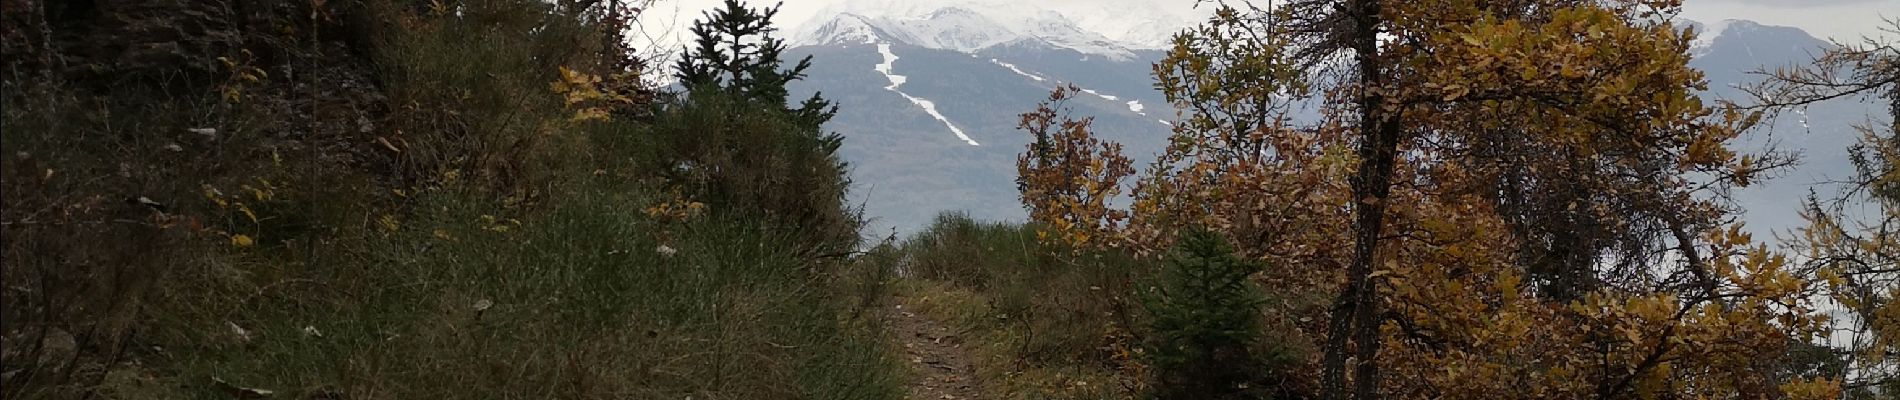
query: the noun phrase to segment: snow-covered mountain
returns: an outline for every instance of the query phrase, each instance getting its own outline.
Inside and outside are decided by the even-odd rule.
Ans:
[[[1160,49],[1166,45],[1169,35],[1191,24],[1190,16],[1168,11],[1144,1],[1120,1],[1127,4],[1052,2],[1041,5],[1055,8],[1044,8],[1018,2],[921,0],[900,2],[880,1],[848,1],[832,6],[811,21],[804,22],[792,36],[792,45],[807,46],[866,43],[878,38],[924,48],[974,52],[997,46],[1038,46],[1069,50],[1119,60],[1133,60],[1136,50]]]
[[[827,127],[848,136],[841,154],[854,166],[854,198],[874,218],[872,234],[918,230],[940,211],[955,210],[983,219],[1020,219],[1024,215],[1014,187],[1015,159],[1031,138],[1015,128],[1020,113],[1032,110],[1056,84],[1076,84],[1086,91],[1065,105],[1073,115],[1093,117],[1097,135],[1124,144],[1124,151],[1142,165],[1164,146],[1175,111],[1154,88],[1149,74],[1169,34],[1201,18],[1190,12],[1157,9],[1139,0],[1051,0],[1034,4],[986,4],[981,0],[924,0],[900,2],[863,0],[846,2],[802,25],[794,34],[792,56],[814,55],[809,78],[793,87],[796,97],[818,90],[841,105],[841,112]],[[1803,154],[1804,164],[1776,180],[1733,193],[1758,237],[1799,224],[1796,206],[1814,184],[1850,175],[1844,149],[1856,139],[1849,125],[1880,117],[1870,106],[1852,98],[1791,113],[1744,140],[1744,146],[1774,145]],[[1828,45],[1799,30],[1738,20],[1711,24],[1684,22],[1684,28],[1702,32],[1690,54],[1710,80],[1708,97],[1746,101],[1736,87],[1753,81],[1749,71],[1805,62]]]
[[[1740,95],[1735,86],[1759,79],[1749,75],[1757,69],[1772,69],[1808,62],[1830,44],[1793,27],[1763,25],[1755,22],[1742,20],[1726,20],[1707,24],[1688,22],[1684,24],[1698,33],[1689,53],[1694,57],[1691,65],[1703,70],[1710,80],[1712,91],[1722,95]]]

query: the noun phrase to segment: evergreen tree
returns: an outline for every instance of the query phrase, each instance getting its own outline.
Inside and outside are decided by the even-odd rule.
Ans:
[[[771,106],[791,113],[800,122],[815,127],[829,120],[836,113],[836,106],[816,93],[794,109],[785,106],[789,94],[785,85],[805,77],[805,71],[810,67],[811,56],[805,56],[788,69],[781,71],[782,53],[786,46],[783,40],[774,36],[777,30],[772,24],[772,18],[778,14],[779,6],[761,9],[747,7],[738,0],[725,0],[723,8],[706,12],[704,20],[697,21],[691,30],[696,37],[695,45],[685,49],[686,55],[676,62],[676,76],[692,91],[719,89],[750,101]]]
[[[664,172],[692,196],[712,206],[713,212],[760,220],[796,231],[815,251],[832,252],[850,248],[857,238],[858,216],[843,202],[849,183],[846,164],[836,157],[843,137],[823,130],[822,125],[836,113],[836,107],[816,93],[796,107],[787,107],[787,83],[803,78],[811,57],[802,58],[789,69],[780,69],[784,42],[772,35],[778,30],[771,25],[778,8],[750,9],[736,0],[726,0],[722,8],[709,12],[691,28],[698,40],[675,65],[675,74],[687,89],[684,97],[675,99],[656,119],[650,139],[662,142],[647,169]]]
[[[1215,399],[1260,397],[1258,391],[1265,388],[1250,384],[1259,377],[1262,364],[1251,349],[1259,336],[1258,307],[1263,300],[1259,292],[1247,278],[1260,267],[1237,257],[1223,238],[1209,230],[1195,229],[1183,235],[1158,279],[1155,291],[1143,300],[1150,314],[1147,345],[1154,372],[1154,397],[1160,399]]]

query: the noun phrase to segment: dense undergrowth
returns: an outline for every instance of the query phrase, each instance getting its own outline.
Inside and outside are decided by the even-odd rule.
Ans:
[[[896,397],[896,378],[874,314],[860,311],[881,293],[884,273],[834,255],[855,245],[855,213],[842,202],[843,170],[812,124],[797,123],[783,107],[723,98],[718,86],[690,96],[646,92],[626,50],[614,45],[628,11],[528,0],[459,1],[265,2],[229,18],[274,18],[273,29],[230,28],[240,40],[206,71],[79,57],[13,57],[17,60],[65,60],[66,64],[12,63],[5,76],[4,155],[4,350],[0,388],[6,398],[761,398],[876,399]],[[131,72],[176,69],[171,78],[110,85],[81,70]],[[742,177],[765,202],[717,201],[712,188]],[[47,29],[96,30],[48,11]],[[707,145],[697,134],[722,131],[727,141]],[[698,166],[697,171],[660,171],[659,166]],[[769,139],[782,145],[746,147]]]
[[[1020,224],[976,221],[960,214],[942,214],[928,228],[897,245],[905,278],[894,289],[901,304],[940,321],[960,336],[967,350],[986,398],[1011,399],[1080,398],[1126,398],[1131,385],[1139,385],[1137,345],[1128,335],[1133,300],[1117,294],[1126,294],[1136,269],[1121,260],[1103,259],[1070,265],[1036,239],[1034,227]]]
[[[1078,250],[1038,240],[1038,225],[975,221],[960,213],[940,214],[931,226],[902,242],[881,250],[904,276],[894,290],[901,303],[950,325],[969,349],[986,398],[1008,399],[1245,398],[1285,398],[1289,379],[1305,372],[1288,370],[1297,359],[1310,355],[1313,347],[1259,312],[1263,302],[1285,303],[1295,290],[1262,291],[1250,276],[1260,267],[1238,261],[1219,236],[1203,235],[1168,260],[1142,260],[1111,250]]]

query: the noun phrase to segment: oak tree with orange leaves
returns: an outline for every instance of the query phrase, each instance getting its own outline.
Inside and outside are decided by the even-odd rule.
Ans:
[[[1121,239],[1103,246],[1154,255],[1184,228],[1207,225],[1232,239],[1239,253],[1278,267],[1255,275],[1268,288],[1330,295],[1332,301],[1265,305],[1264,313],[1302,325],[1321,352],[1308,361],[1320,374],[1287,378],[1317,381],[1315,398],[1626,398],[1711,397],[1832,398],[1841,391],[1833,377],[1782,377],[1776,364],[1790,344],[1815,342],[1827,320],[1814,310],[1822,279],[1741,232],[1721,194],[1789,161],[1773,152],[1743,153],[1729,144],[1759,123],[1759,112],[1702,100],[1703,74],[1687,66],[1689,41],[1697,34],[1672,25],[1681,3],[1669,0],[1421,0],[1304,0],[1222,6],[1208,23],[1177,36],[1168,57],[1154,67],[1157,84],[1182,114],[1155,166],[1136,177],[1125,224],[1072,226],[1100,215],[1125,215],[1105,208],[1112,190],[1064,191],[1037,183],[1104,180],[1057,167],[1022,168],[1026,203],[1059,238],[1085,228],[1087,237]],[[1120,157],[1118,149],[1085,136],[1062,140],[1081,161]],[[1317,106],[1318,120],[1294,120],[1288,110]]]

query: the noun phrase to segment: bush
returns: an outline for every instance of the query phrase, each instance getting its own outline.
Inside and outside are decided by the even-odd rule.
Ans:
[[[960,211],[938,214],[927,228],[904,241],[903,246],[908,255],[907,262],[901,267],[910,277],[947,282],[978,290],[986,289],[992,280],[1018,275],[1030,270],[1043,269],[1054,262],[1036,239],[1033,227],[1017,224],[976,221]]]
[[[642,171],[660,171],[665,180],[681,187],[687,196],[705,202],[713,213],[758,219],[804,235],[798,242],[807,250],[823,253],[835,253],[850,250],[857,244],[860,223],[857,213],[848,208],[844,195],[849,182],[845,165],[836,155],[840,138],[821,133],[818,127],[799,123],[787,112],[759,106],[723,91],[708,89],[693,92],[657,114],[647,137],[652,139]]]
[[[1183,235],[1157,279],[1154,289],[1142,298],[1151,319],[1146,324],[1146,347],[1153,375],[1153,397],[1160,399],[1224,399],[1261,397],[1260,386],[1255,384],[1264,366],[1253,349],[1260,336],[1259,311],[1262,296],[1247,278],[1260,267],[1235,257],[1224,239],[1209,231],[1196,229]]]
[[[444,180],[465,180],[507,195],[524,195],[538,183],[546,183],[581,147],[568,135],[554,134],[567,117],[562,97],[550,91],[550,83],[561,79],[560,68],[596,63],[600,51],[596,31],[577,18],[556,11],[552,3],[530,0],[475,0],[451,3],[454,10],[437,10],[413,4],[395,4],[388,0],[369,2],[374,21],[364,23],[373,38],[373,58],[390,110],[381,139],[396,156],[388,167],[394,177],[415,185],[440,184]]]
[[[890,296],[891,285],[898,277],[898,266],[904,256],[902,249],[893,237],[881,241],[848,262],[836,274],[836,279],[856,304],[854,311],[874,310],[885,305]]]

